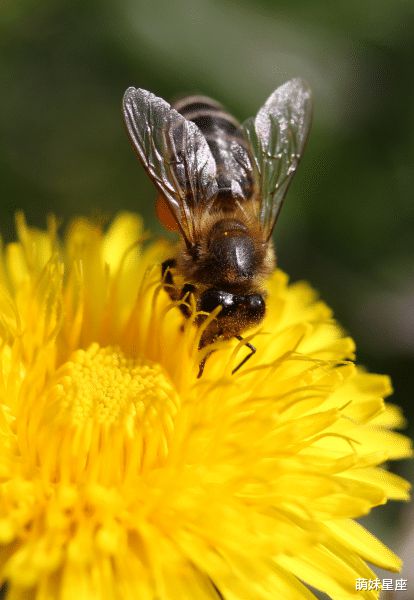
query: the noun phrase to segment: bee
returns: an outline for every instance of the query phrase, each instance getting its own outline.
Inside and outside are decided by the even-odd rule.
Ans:
[[[219,307],[219,312],[202,333],[199,347],[203,348],[218,339],[236,338],[243,341],[242,333],[263,320],[266,309],[266,279],[275,266],[275,256],[271,236],[289,186],[303,152],[311,121],[311,91],[303,80],[295,78],[276,88],[255,116],[241,124],[217,102],[205,96],[189,96],[172,105],[144,89],[127,88],[123,100],[123,115],[130,139],[139,159],[158,190],[157,213],[164,226],[180,232],[181,240],[177,255],[162,264],[162,275],[165,288],[173,300],[181,300],[180,309],[187,318],[192,312],[185,302],[190,293],[194,295],[197,311],[206,314]],[[173,271],[180,274],[186,283],[180,290],[174,283]],[[247,341],[250,352],[233,371],[237,371],[257,350]],[[205,358],[200,364],[199,378],[204,370]],[[204,320],[199,316],[198,325]]]

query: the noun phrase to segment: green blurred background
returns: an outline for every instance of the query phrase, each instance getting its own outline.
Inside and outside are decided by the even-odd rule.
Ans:
[[[307,79],[314,92],[314,123],[306,152],[275,231],[280,266],[295,280],[303,278],[313,283],[357,342],[359,361],[373,371],[391,373],[395,387],[395,401],[403,406],[408,417],[413,416],[412,386],[414,369],[414,213],[413,200],[414,112],[413,75],[414,53],[414,1],[376,0],[338,2],[271,0],[185,0],[148,2],[133,0],[20,0],[3,0],[0,10],[0,230],[6,241],[14,237],[14,213],[23,208],[30,223],[44,227],[46,213],[55,212],[65,223],[74,214],[111,215],[122,209],[137,210],[145,215],[147,226],[156,233],[162,231],[154,218],[154,189],[132,153],[121,119],[120,101],[127,86],[144,87],[167,99],[186,92],[200,91],[221,101],[241,120],[255,113],[274,88],[295,75]],[[404,526],[408,509],[390,505],[368,521],[395,549],[400,547],[399,532]],[[408,460],[392,468],[410,477]]]

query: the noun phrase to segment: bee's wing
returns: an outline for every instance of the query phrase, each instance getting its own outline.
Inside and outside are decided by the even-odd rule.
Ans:
[[[145,90],[131,87],[126,90],[123,100],[123,115],[131,141],[143,165],[153,181],[166,200],[188,246],[197,244],[201,214],[214,199],[217,192],[216,165],[206,140],[196,125],[192,122],[187,120],[162,99]]]
[[[289,81],[275,90],[260,110],[255,118],[248,119],[242,126],[251,148],[260,189],[260,195],[258,219],[266,240],[270,237],[289,185],[297,167],[304,148],[310,125],[312,108],[310,88],[303,80],[297,78]]]

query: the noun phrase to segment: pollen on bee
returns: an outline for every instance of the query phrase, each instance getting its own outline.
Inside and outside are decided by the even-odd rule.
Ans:
[[[166,200],[163,195],[160,194],[157,198],[156,203],[156,213],[158,218],[161,223],[167,230],[172,231],[178,231],[178,226],[177,222],[172,213]]]

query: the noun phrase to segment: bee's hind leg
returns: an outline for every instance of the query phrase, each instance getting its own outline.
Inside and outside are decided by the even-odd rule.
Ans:
[[[245,356],[241,362],[232,370],[232,374],[236,373],[256,352],[256,348],[251,344],[249,342],[245,342],[245,346],[249,347],[250,352],[249,354]],[[239,335],[233,336],[240,341],[242,341],[245,339],[241,336]]]

